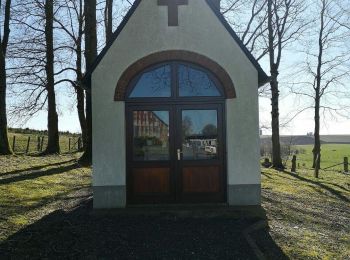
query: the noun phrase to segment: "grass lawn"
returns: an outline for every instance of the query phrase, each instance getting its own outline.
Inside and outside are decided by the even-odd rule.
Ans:
[[[269,169],[262,169],[262,186],[263,206],[267,214],[272,237],[286,255],[292,259],[350,259],[350,175],[346,175],[335,172],[328,172],[320,171],[320,179],[313,178],[313,171],[309,170],[299,170],[299,174],[292,174],[288,172],[279,172]]]
[[[31,156],[0,156],[0,241],[4,240],[17,231],[36,221],[55,210],[61,208],[69,196],[79,191],[90,187],[91,179],[90,169],[84,168],[79,168],[76,161],[78,154],[68,155],[39,157]]]
[[[87,254],[93,259],[103,256],[108,259],[116,256],[134,258],[148,258],[157,252],[160,259],[165,259],[170,256],[177,259],[186,256],[194,258],[215,256],[225,258],[232,258],[237,251],[246,247],[245,239],[233,240],[240,237],[243,228],[250,223],[242,219],[232,219],[228,217],[215,217],[208,220],[204,218],[188,218],[181,220],[175,215],[163,214],[159,217],[124,216],[118,213],[113,216],[96,216],[91,209],[91,169],[81,168],[76,164],[77,153],[72,155],[48,156],[43,158],[32,156],[0,156],[0,252],[5,252],[15,257],[39,257],[47,258],[53,255],[58,258],[67,258],[67,253],[71,253],[70,258],[81,258]],[[262,169],[262,205],[269,223],[269,234],[258,232],[253,234],[256,241],[268,259],[276,259],[276,250],[271,250],[271,243],[282,250],[282,259],[350,259],[350,175],[344,175],[337,172],[320,172],[320,179],[313,179],[311,170],[299,169],[298,175],[287,172],[279,172],[269,169]],[[250,252],[243,251],[236,258],[249,257]]]

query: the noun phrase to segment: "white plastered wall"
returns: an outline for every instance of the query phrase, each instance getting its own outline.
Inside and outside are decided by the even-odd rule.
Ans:
[[[150,54],[166,50],[186,50],[206,56],[221,65],[228,73],[234,82],[237,98],[226,101],[227,125],[227,136],[228,184],[260,184],[259,164],[258,107],[258,73],[254,67],[218,19],[204,0],[189,0],[189,6],[179,6],[179,27],[168,27],[168,15],[167,7],[157,5],[157,0],[143,0],[99,65],[92,74],[93,133],[93,186],[120,186],[125,185],[126,162],[125,149],[125,102],[114,102],[114,96],[115,88],[119,78],[126,68],[138,60]]]

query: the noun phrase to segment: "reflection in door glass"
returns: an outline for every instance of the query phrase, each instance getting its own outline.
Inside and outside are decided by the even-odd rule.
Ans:
[[[169,111],[133,111],[133,156],[134,160],[141,161],[169,160]]]
[[[217,111],[215,110],[182,110],[182,144],[183,160],[193,160],[214,159],[218,158],[218,150]]]

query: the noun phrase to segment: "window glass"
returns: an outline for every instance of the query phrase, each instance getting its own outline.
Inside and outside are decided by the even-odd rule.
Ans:
[[[186,65],[180,65],[178,69],[179,85],[179,97],[203,96],[202,97],[208,96],[206,97],[213,96],[211,97],[221,96],[221,95],[217,88],[215,83],[209,78],[208,74],[202,71]]]
[[[146,72],[142,74],[131,93],[129,97],[133,98],[144,97],[171,97],[171,68],[169,64],[165,66],[159,67],[151,71]]]
[[[169,160],[169,111],[133,111],[133,156],[134,160],[139,161]]]
[[[218,123],[217,114],[217,110],[182,110],[182,144],[183,160],[195,160],[214,159],[218,158],[218,133],[217,129]]]

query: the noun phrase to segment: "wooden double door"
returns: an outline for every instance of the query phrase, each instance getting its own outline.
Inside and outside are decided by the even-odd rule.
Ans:
[[[192,203],[225,202],[226,193],[225,144],[224,136],[225,130],[223,117],[225,107],[221,104],[174,104],[153,106],[149,105],[129,104],[126,111],[127,121],[127,193],[128,203],[134,204],[147,203]]]

